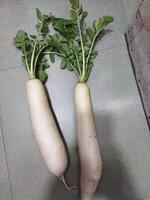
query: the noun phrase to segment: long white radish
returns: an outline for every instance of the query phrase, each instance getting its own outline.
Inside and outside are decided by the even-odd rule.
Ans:
[[[92,198],[96,189],[102,173],[102,163],[99,146],[96,134],[96,130],[95,125],[93,113],[92,106],[91,98],[88,86],[86,83],[82,83],[80,82],[76,84],[75,89],[75,106],[76,110],[77,132],[77,140],[79,151],[79,155],[81,171],[80,184],[81,196],[81,200],[92,200]]]
[[[43,85],[47,79],[48,75],[45,70],[49,67],[48,59],[44,56],[47,52],[51,55],[50,58],[53,63],[55,60],[54,55],[60,55],[56,49],[52,45],[51,41],[53,41],[52,35],[48,34],[49,30],[48,25],[52,19],[52,15],[46,15],[42,13],[39,9],[36,9],[36,13],[38,21],[36,28],[36,33],[33,35],[28,34],[22,30],[18,30],[16,35],[13,39],[13,43],[22,53],[22,58],[23,64],[27,71],[29,76],[29,80],[27,83],[27,92],[29,107],[31,118],[31,122],[33,133],[35,137],[40,150],[46,164],[51,172],[60,178],[66,187],[68,189],[72,189],[67,184],[64,175],[68,165],[68,159],[67,154],[63,140],[60,134],[54,118],[53,113],[49,105],[45,90]]]
[[[64,175],[68,165],[68,159],[65,147],[62,139],[59,132],[52,112],[50,108],[44,87],[42,83],[39,79],[29,79],[27,83],[27,94],[30,113],[31,119],[31,123],[34,136],[35,137],[39,147],[44,160],[49,169],[52,173],[60,178],[64,183],[67,188],[70,189],[67,185],[65,181]]]
[[[92,198],[96,189],[101,176],[102,170],[102,163],[98,141],[96,135],[96,131],[94,119],[90,94],[88,87],[86,83],[87,82],[94,65],[94,60],[97,55],[97,53],[94,48],[98,38],[102,32],[109,23],[113,22],[113,16],[105,16],[101,17],[97,20],[94,20],[91,26],[87,27],[85,23],[85,19],[88,14],[88,12],[84,10],[79,0],[69,0],[71,4],[71,10],[69,19],[59,18],[52,18],[52,25],[59,33],[56,38],[57,39],[53,38],[53,43],[62,58],[61,65],[60,64],[61,69],[67,69],[70,71],[74,71],[78,78],[79,82],[75,88],[75,104],[76,110],[77,132],[77,139],[79,150],[79,155],[81,166],[80,191],[81,189],[81,200],[92,200]],[[66,40],[62,39],[62,34],[65,39]]]

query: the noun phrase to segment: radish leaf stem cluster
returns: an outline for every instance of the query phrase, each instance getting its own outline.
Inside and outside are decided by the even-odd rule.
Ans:
[[[30,78],[34,78],[35,77],[39,78],[44,83],[48,75],[45,71],[49,66],[48,60],[45,56],[44,51],[48,49],[50,54],[58,53],[57,52],[53,52],[52,46],[51,48],[45,38],[48,33],[49,35],[49,29],[48,25],[52,18],[52,14],[48,15],[42,14],[40,10],[36,8],[36,11],[37,17],[39,21],[36,26],[37,31],[36,35],[28,35],[25,31],[21,30],[19,30],[13,40],[14,41],[14,45],[22,51],[22,61],[26,68]],[[54,60],[52,56],[50,56],[52,62],[54,62]]]
[[[52,23],[55,30],[59,32],[59,37],[61,45],[60,44],[61,48],[64,48],[64,46],[69,53],[66,56],[67,59],[62,58],[63,68],[69,68],[69,70],[73,64],[72,70],[70,71],[75,71],[80,81],[85,82],[88,78],[90,74],[93,64],[95,58],[98,52],[94,52],[94,47],[96,40],[105,27],[111,22],[113,21],[113,17],[109,16],[104,16],[94,21],[92,27],[88,27],[86,28],[84,21],[84,20],[88,14],[87,12],[83,10],[82,5],[80,5],[79,0],[70,0],[70,2],[72,6],[72,8],[70,12],[70,19],[57,18],[53,18]],[[64,37],[62,41],[61,37]],[[67,40],[65,42],[64,39],[65,39]],[[70,62],[67,61],[69,60]]]
[[[61,69],[66,69],[66,68],[70,71],[74,71],[81,82],[87,81],[89,76],[92,69],[94,60],[97,55],[97,51],[94,51],[94,47],[98,37],[106,26],[113,21],[113,17],[109,16],[104,16],[94,21],[92,27],[86,27],[84,21],[88,13],[84,11],[78,0],[69,0],[72,6],[69,19],[57,18],[51,15],[42,14],[40,10],[36,8],[37,17],[39,21],[37,25],[36,24],[37,34],[35,35],[29,35],[22,30],[18,31],[16,36],[14,39],[14,43],[17,48],[21,49],[22,53],[22,59],[25,66],[28,72],[30,78],[34,77],[39,78],[44,83],[48,76],[45,70],[49,67],[49,63],[46,55],[49,54],[50,56],[51,62],[55,62],[55,55],[61,57]],[[55,31],[55,32],[52,36],[49,32],[49,23],[51,23]]]

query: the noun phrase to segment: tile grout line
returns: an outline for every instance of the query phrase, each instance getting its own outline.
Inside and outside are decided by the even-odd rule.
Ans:
[[[14,66],[16,67],[12,67],[4,69],[0,69],[0,73],[1,72],[9,70],[12,70],[20,67],[18,66]]]
[[[127,17],[126,10],[124,5],[123,0],[121,0],[123,9],[126,19],[128,23],[128,27],[129,25],[129,21]]]
[[[2,126],[2,122],[0,118],[0,127],[2,138],[2,139],[4,150],[5,155],[6,165],[8,177],[8,181],[10,189],[11,199],[13,200],[13,194],[12,185],[11,184],[9,171],[8,162],[7,156],[5,143],[4,138]]]
[[[126,41],[125,44],[117,45],[119,46],[110,47],[106,49],[105,48],[103,49],[97,50],[97,52],[101,53],[107,50],[117,49],[118,48],[125,47],[126,45]]]

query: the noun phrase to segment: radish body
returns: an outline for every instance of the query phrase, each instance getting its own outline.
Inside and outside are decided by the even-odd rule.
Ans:
[[[81,171],[80,183],[81,195],[81,200],[92,200],[92,198],[96,189],[101,176],[102,170],[102,163],[98,141],[96,135],[96,131],[94,119],[90,94],[88,87],[86,83],[77,83],[75,87],[75,105],[76,109],[77,131],[77,139],[79,151],[79,155]]]
[[[27,94],[29,107],[31,118],[31,122],[33,133],[35,137],[40,150],[46,164],[51,172],[55,175],[61,178],[64,183],[64,174],[67,168],[68,164],[68,159],[66,151],[64,144],[57,127],[55,121],[53,114],[50,108],[44,87],[42,83],[39,79],[29,79],[27,83]]]

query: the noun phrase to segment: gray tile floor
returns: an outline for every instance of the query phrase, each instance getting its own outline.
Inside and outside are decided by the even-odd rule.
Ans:
[[[3,140],[2,129],[0,125],[0,199],[6,199],[11,200],[11,191],[8,173],[7,168],[7,163],[5,154],[5,150]]]
[[[95,61],[95,65],[89,81],[92,96],[98,135],[101,146],[103,161],[103,176],[94,200],[131,200],[150,199],[150,136],[132,69],[127,50],[124,34],[127,28],[131,11],[138,1],[116,0],[82,0],[89,12],[89,19],[86,23],[90,23],[92,18],[96,18],[100,15],[109,14],[114,16],[115,22],[109,28],[114,31],[104,36],[98,45],[99,55]],[[32,135],[27,104],[26,91],[26,87],[27,75],[21,64],[19,52],[12,45],[12,38],[18,29],[24,29],[32,33],[34,30],[33,25],[36,21],[35,12],[35,8],[38,7],[45,11],[50,11],[57,15],[66,16],[69,8],[69,4],[67,0],[25,0],[1,0],[0,3],[0,76],[0,112],[2,132],[0,130],[0,200],[72,200],[79,199],[78,191],[67,192],[57,178],[49,173],[41,158],[40,153]],[[53,107],[65,138],[68,145],[71,159],[71,164],[66,178],[72,183],[78,182],[78,163],[77,150],[75,136],[75,124],[73,100],[73,91],[74,85],[77,81],[75,76],[69,72],[59,70],[59,60],[48,70],[49,78],[46,86],[50,95]],[[132,1],[132,8],[130,5]]]
[[[126,15],[129,23],[130,25],[132,23],[132,19],[139,5],[142,1],[143,0],[122,0],[125,10]]]

